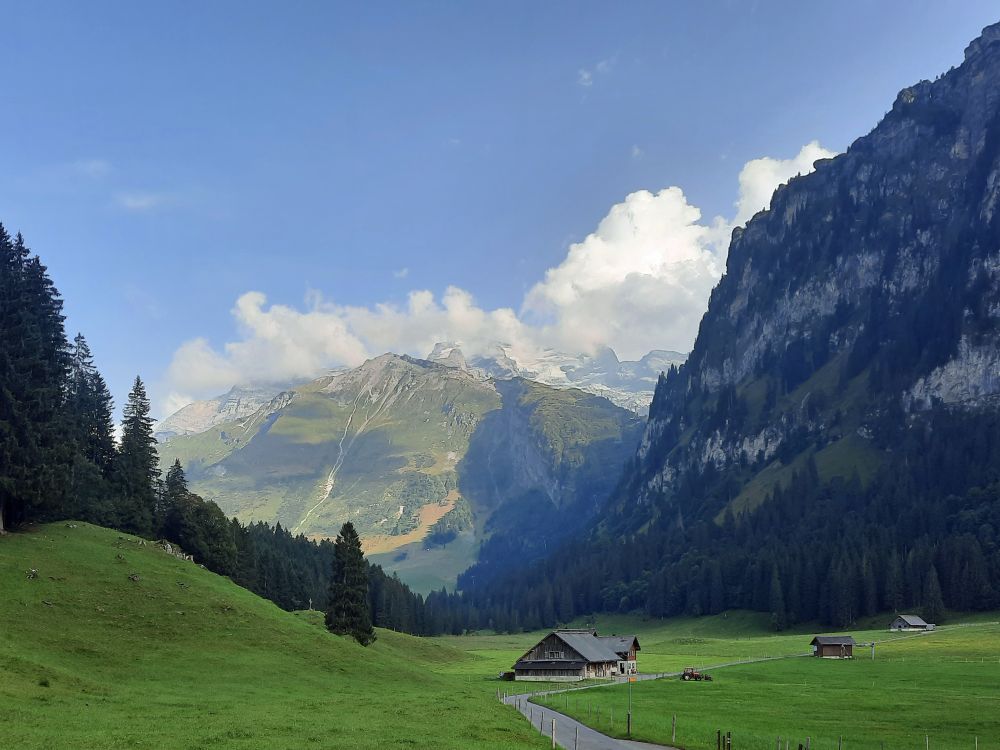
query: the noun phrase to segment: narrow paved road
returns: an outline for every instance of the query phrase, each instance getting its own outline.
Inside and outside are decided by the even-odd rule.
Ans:
[[[585,690],[596,687],[606,686],[608,682],[588,685],[505,696],[503,702],[514,707],[531,722],[534,728],[546,737],[551,737],[552,720],[555,720],[556,746],[569,750],[652,750],[671,747],[613,738],[599,732],[556,710],[533,703],[531,698]],[[788,656],[768,657],[721,664],[703,668],[703,672],[733,666],[789,658],[798,658],[809,654],[797,654]],[[680,672],[671,673],[641,674],[635,676],[641,681],[665,678],[679,678]],[[624,677],[615,681],[624,684]]]

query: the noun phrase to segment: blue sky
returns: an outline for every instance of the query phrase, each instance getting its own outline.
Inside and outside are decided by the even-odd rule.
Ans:
[[[474,349],[490,339],[523,339],[523,345],[583,349],[608,343],[631,357],[646,349],[688,347],[704,298],[725,258],[716,233],[739,218],[740,189],[765,172],[782,179],[801,169],[800,149],[811,141],[837,152],[875,125],[902,87],[960,64],[965,45],[998,16],[995,4],[922,2],[390,3],[5,3],[0,69],[5,115],[0,121],[0,220],[41,254],[65,297],[69,332],[84,331],[119,403],[137,372],[150,383],[158,411],[218,390],[227,380],[302,375],[390,348],[420,351],[434,338],[447,335]],[[655,266],[658,234],[677,238],[672,264]],[[631,307],[604,330],[583,308],[614,319],[625,296]],[[744,164],[761,156],[786,161],[744,175]],[[579,277],[594,281],[581,297],[564,282]],[[628,258],[630,279],[615,278],[615,257]],[[639,248],[619,244],[630,233],[648,238]],[[634,323],[648,309],[650,326]]]

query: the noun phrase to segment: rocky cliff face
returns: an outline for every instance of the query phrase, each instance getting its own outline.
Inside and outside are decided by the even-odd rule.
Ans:
[[[733,234],[725,275],[714,290],[694,348],[686,363],[659,381],[639,455],[639,466],[624,504],[669,499],[689,472],[728,471],[737,489],[765,470],[788,465],[804,452],[838,448],[851,460],[878,455],[871,438],[886,419],[917,421],[923,411],[941,404],[963,409],[994,408],[1000,382],[1000,25],[988,27],[967,49],[964,63],[932,82],[924,81],[903,90],[878,126],[837,157],[817,162],[815,171],[777,189],[770,206]]]
[[[248,417],[252,415],[288,386],[287,384],[247,384],[235,386],[225,394],[203,401],[199,401],[189,404],[158,423],[155,428],[155,437],[161,442],[177,436],[197,434],[219,424]]]

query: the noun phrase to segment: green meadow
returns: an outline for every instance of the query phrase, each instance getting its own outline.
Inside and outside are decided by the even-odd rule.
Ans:
[[[368,649],[324,631],[321,612],[287,613],[225,579],[131,536],[85,524],[58,523],[0,538],[0,748],[383,748],[406,747],[513,749],[549,746],[515,711],[496,702],[496,692],[525,693],[556,686],[497,680],[545,632],[416,638],[380,629],[377,642]],[[684,683],[674,677],[632,684],[633,738],[669,744],[672,716],[677,716],[677,746],[691,750],[712,750],[718,730],[732,732],[734,749],[775,749],[778,735],[795,749],[800,741],[820,750],[876,750],[925,748],[927,736],[932,750],[1000,747],[1000,626],[984,616],[970,626],[944,626],[931,635],[893,635],[883,630],[888,618],[876,618],[851,631],[859,641],[879,640],[874,662],[862,648],[853,662],[806,658],[812,631],[770,633],[765,615],[734,611],[713,617],[661,620],[607,615],[572,624],[594,626],[602,633],[636,633],[641,640],[640,669],[644,672],[675,672],[686,666],[715,667],[713,683]],[[567,712],[609,734],[625,737],[628,686],[602,686],[537,700]],[[738,663],[766,657],[786,657],[758,663]]]
[[[73,748],[384,748],[407,747],[515,749],[547,746],[512,710],[499,704],[485,682],[453,668],[479,659],[449,645],[384,631],[367,650],[320,627],[319,613],[290,614],[219,576],[171,556],[153,544],[141,545],[135,537],[83,524],[58,523],[0,538],[0,748],[34,749]]]
[[[808,742],[814,750],[886,750],[899,748],[951,750],[1000,747],[1000,624],[944,627],[931,634],[891,636],[884,631],[851,631],[859,641],[880,638],[873,661],[869,649],[856,649],[854,660],[826,660],[804,656],[712,669],[713,682],[694,683],[672,678],[632,684],[633,739],[670,745],[673,719],[676,715],[676,746],[691,750],[716,748],[718,731],[731,733],[733,749],[763,750],[777,747],[778,737],[792,749]],[[611,736],[625,737],[630,687],[620,685],[537,699],[540,704],[555,707]],[[800,650],[809,640],[801,635],[774,636],[772,652]],[[699,664],[721,663],[736,648]],[[675,658],[657,654],[660,663],[678,663]],[[751,638],[740,643],[768,644],[768,640]]]

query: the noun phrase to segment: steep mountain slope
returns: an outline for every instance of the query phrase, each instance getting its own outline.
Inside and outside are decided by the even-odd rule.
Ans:
[[[86,524],[58,523],[0,537],[0,747],[21,749],[209,747],[227,749],[321,747],[327,748],[468,747],[503,749],[541,747],[537,733],[492,699],[492,686],[453,673],[464,664],[475,670],[474,658],[453,648],[380,629],[377,642],[365,650],[351,639],[333,636],[307,618],[283,611],[225,579],[131,536]]]
[[[864,477],[883,459],[871,435],[887,409],[899,408],[914,418],[938,402],[966,409],[989,408],[1000,387],[1000,261],[997,227],[1000,188],[1000,27],[991,27],[967,49],[965,63],[933,83],[924,81],[903,91],[878,127],[836,158],[818,163],[815,172],[778,189],[768,210],[734,233],[725,276],[713,294],[690,360],[659,385],[640,452],[635,489],[639,504],[670,496],[687,471],[731,471],[746,479],[771,469],[772,479],[758,484],[756,495],[743,491],[730,505],[740,511],[783,476],[774,463],[788,465],[806,450],[818,451],[817,462],[826,477],[838,471],[843,457]]]
[[[242,519],[278,522],[295,532],[317,537],[334,536],[342,523],[351,519],[363,536],[367,551],[422,589],[449,583],[474,560],[478,541],[517,524],[513,521],[535,512],[557,521],[555,527],[529,530],[526,537],[540,543],[576,527],[578,520],[590,518],[615,481],[616,471],[634,450],[642,428],[639,418],[601,398],[570,389],[560,390],[522,381],[494,381],[467,369],[387,354],[357,367],[281,393],[249,417],[225,422],[199,434],[174,437],[159,447],[164,465],[178,458],[185,464],[192,489]],[[594,465],[613,466],[613,471],[594,472]]]
[[[906,88],[873,132],[776,191],[769,207],[733,233],[725,275],[714,291],[689,360],[660,379],[639,451],[588,544],[570,544],[547,561],[545,569],[487,588],[476,603],[528,624],[598,609],[625,610],[640,607],[653,614],[718,612],[729,606],[771,611],[776,625],[818,618],[843,627],[860,614],[906,607],[988,608],[1000,594],[1000,241],[1000,23],[969,45],[963,64],[937,79]]]

